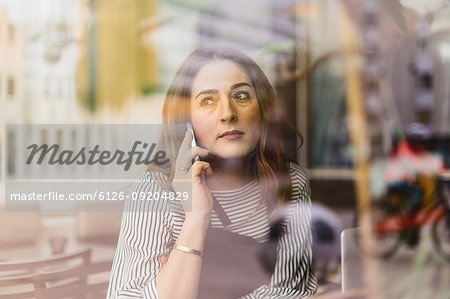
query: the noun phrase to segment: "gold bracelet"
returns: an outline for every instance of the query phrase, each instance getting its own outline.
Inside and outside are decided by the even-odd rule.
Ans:
[[[178,244],[175,244],[174,248],[184,252],[197,255],[201,257],[202,257],[202,252],[198,250],[196,250],[192,248]]]

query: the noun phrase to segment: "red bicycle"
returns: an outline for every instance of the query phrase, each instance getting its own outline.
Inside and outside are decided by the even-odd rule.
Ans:
[[[418,244],[420,237],[420,229],[424,226],[429,224],[432,225],[432,242],[437,254],[450,263],[450,174],[446,173],[438,176],[422,176],[417,179],[414,184],[408,183],[403,183],[391,184],[388,189],[386,196],[377,200],[373,201],[371,209],[372,213],[372,222],[374,241],[371,248],[375,256],[381,258],[388,258],[394,255],[402,245],[407,245],[413,247]]]

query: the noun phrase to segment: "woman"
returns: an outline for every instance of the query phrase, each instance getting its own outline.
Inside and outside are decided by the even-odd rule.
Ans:
[[[185,205],[179,210],[174,202],[154,201],[130,201],[126,204],[107,298],[300,298],[315,293],[318,284],[311,269],[311,238],[309,228],[309,188],[306,178],[298,166],[290,162],[282,143],[280,130],[282,119],[275,94],[268,80],[258,66],[245,55],[230,49],[201,49],[192,53],[181,66],[167,94],[163,111],[163,122],[170,125],[162,134],[159,145],[169,151],[170,165],[160,168],[153,166],[137,182],[131,192],[186,191],[186,180],[191,184],[190,206]],[[283,230],[271,224],[269,218],[274,216],[277,207],[284,207]],[[178,133],[170,124],[192,122],[195,137],[189,131]],[[159,210],[153,213],[138,213],[143,209]],[[194,138],[198,145],[190,148]]]

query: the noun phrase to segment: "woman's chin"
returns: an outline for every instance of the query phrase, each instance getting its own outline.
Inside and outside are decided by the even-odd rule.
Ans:
[[[245,157],[244,156],[234,153],[222,153],[224,152],[218,153],[210,152],[210,153],[207,158],[203,159],[204,160],[216,160],[220,159],[221,160],[228,160],[239,159],[243,157]]]
[[[253,152],[252,150],[242,149],[222,149],[218,151],[211,151],[209,155],[212,159],[216,159],[233,160],[237,159],[248,158],[251,153]]]

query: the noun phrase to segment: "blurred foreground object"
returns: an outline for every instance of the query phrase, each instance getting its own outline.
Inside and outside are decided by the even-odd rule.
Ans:
[[[313,203],[311,210],[311,228],[313,240],[313,244],[312,248],[313,252],[313,259],[316,269],[320,271],[318,275],[319,282],[326,281],[327,276],[332,269],[329,269],[339,262],[341,252],[340,243],[340,235],[342,231],[342,224],[337,214],[325,206],[319,203]]]
[[[151,42],[145,39],[147,32],[140,29],[144,23],[156,17],[156,1],[151,0],[139,1],[126,0],[122,1],[89,0],[90,18],[83,35],[81,42],[81,50],[77,76],[77,89],[80,100],[84,106],[93,111],[98,108],[108,106],[114,108],[120,108],[133,97],[150,92],[157,85],[157,67],[156,50]]]

